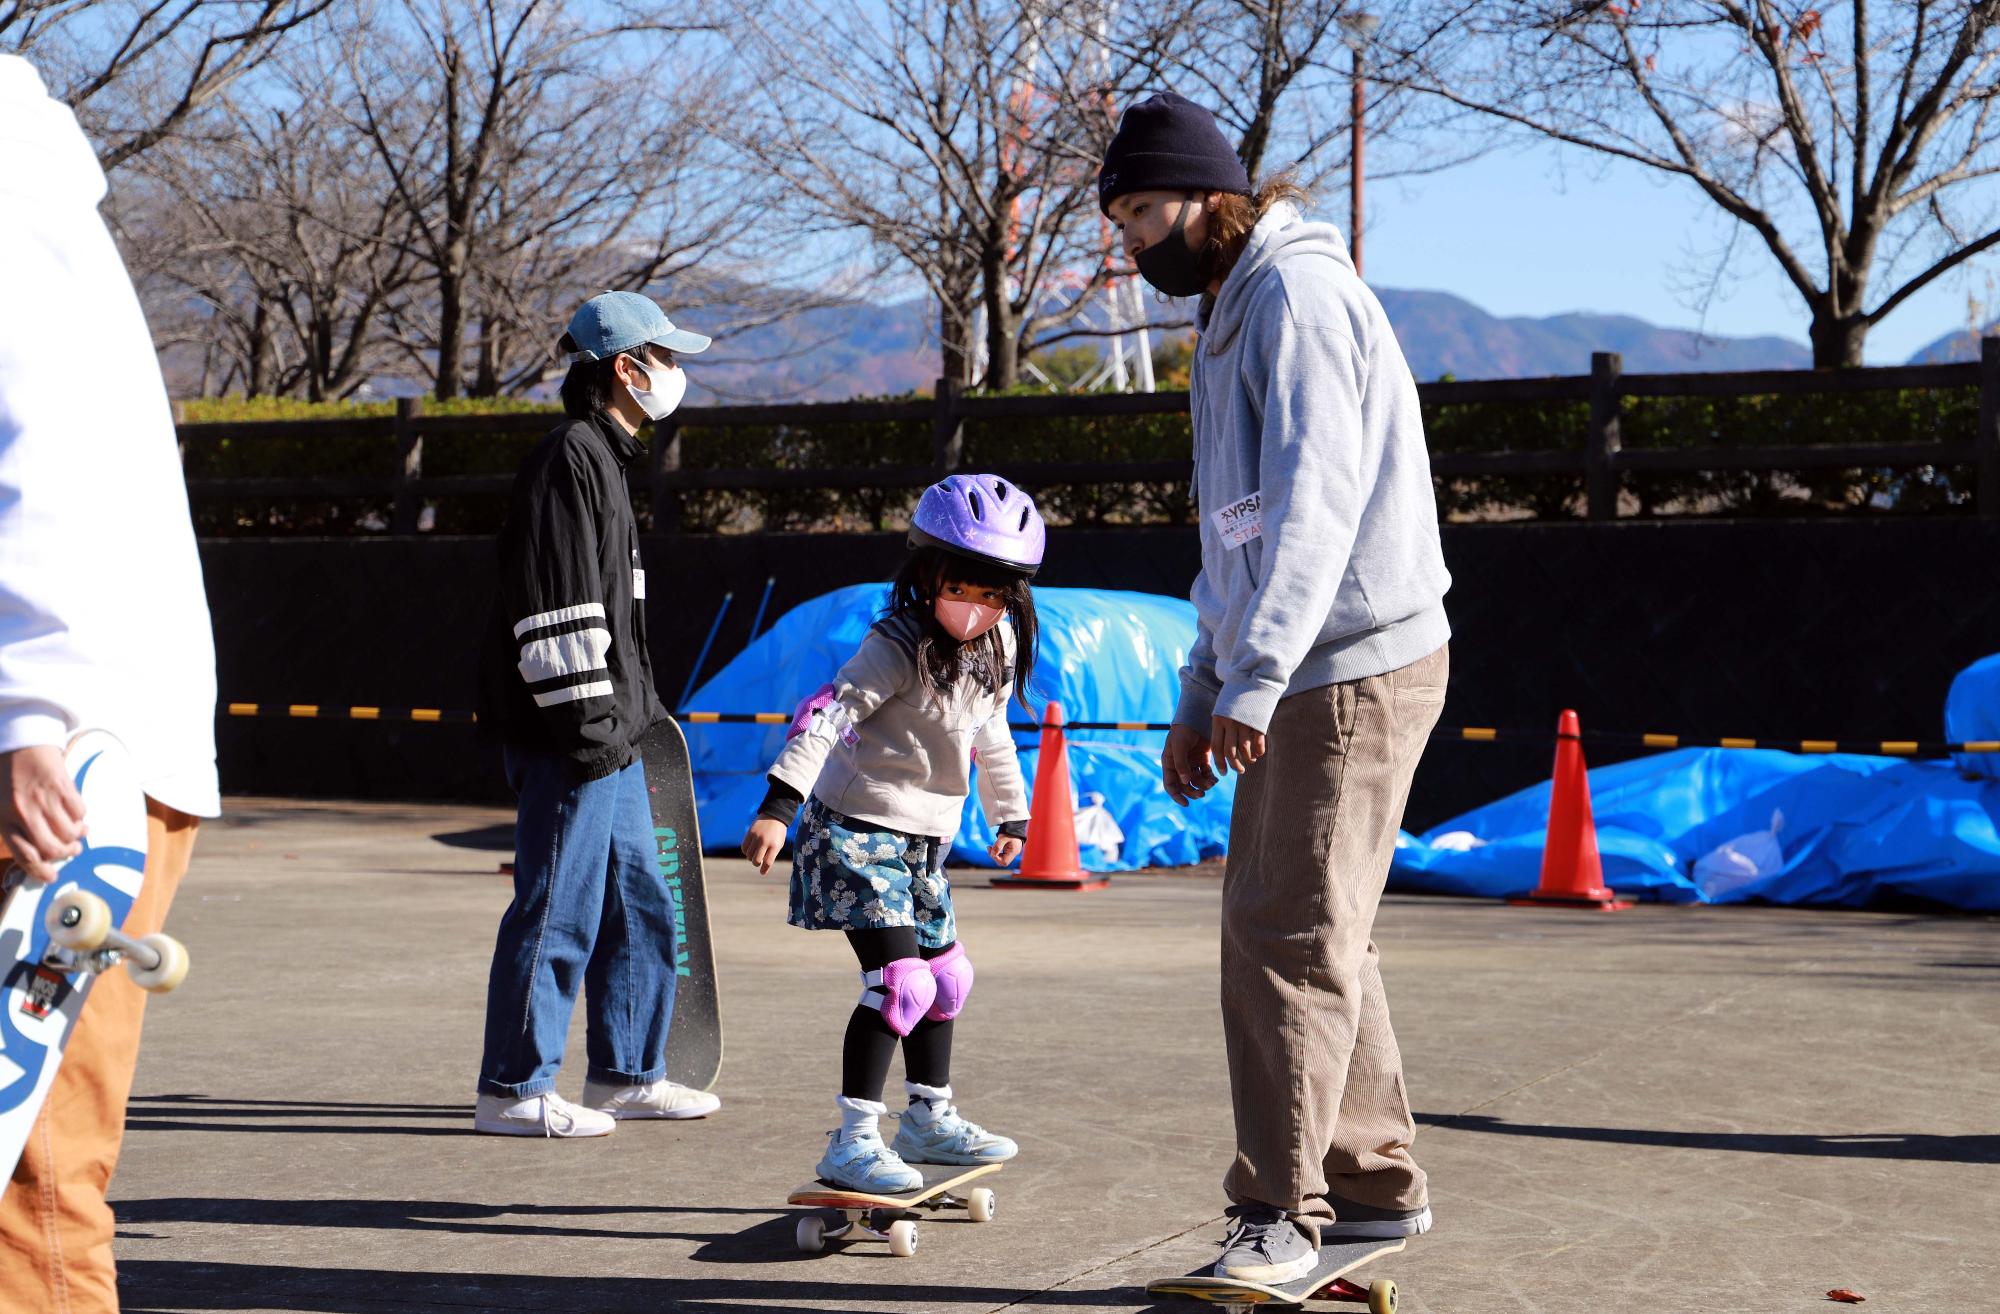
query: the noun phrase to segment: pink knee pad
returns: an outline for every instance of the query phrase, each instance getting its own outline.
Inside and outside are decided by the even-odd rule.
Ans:
[[[935,1001],[925,1016],[934,1020],[950,1020],[960,1013],[974,983],[974,969],[961,944],[954,943],[946,952],[927,962],[935,982]]]
[[[891,961],[885,967],[862,973],[863,990],[859,1004],[878,1009],[892,1031],[899,1036],[907,1036],[931,1007],[938,993],[937,983],[927,963],[921,958],[907,957]]]

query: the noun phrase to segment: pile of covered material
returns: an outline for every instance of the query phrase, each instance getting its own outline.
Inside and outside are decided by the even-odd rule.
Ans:
[[[1676,902],[1810,904],[1857,907],[1918,901],[1972,911],[2000,912],[2000,754],[1968,753],[1937,761],[1841,754],[1803,756],[1764,750],[1686,749],[1591,771],[1590,780],[1605,881],[1622,894]],[[1396,888],[1501,897],[1527,894],[1538,880],[1551,788],[1545,783],[1454,819],[1418,837],[1401,837],[1390,883]],[[1991,657],[1961,672],[1947,701],[1946,734],[1951,741],[2000,740],[2000,657]]]

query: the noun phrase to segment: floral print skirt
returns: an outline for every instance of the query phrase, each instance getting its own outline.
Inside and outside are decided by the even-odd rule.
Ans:
[[[913,926],[923,948],[942,948],[957,939],[949,886],[943,867],[950,843],[871,826],[837,813],[810,796],[801,809],[794,845],[788,923],[808,929],[857,930]]]

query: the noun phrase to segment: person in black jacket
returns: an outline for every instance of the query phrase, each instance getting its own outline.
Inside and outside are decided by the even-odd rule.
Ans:
[[[645,450],[636,430],[673,412],[686,388],[676,355],[702,352],[711,340],[676,327],[653,301],[634,292],[611,292],[592,298],[574,316],[560,345],[571,365],[561,390],[567,420],[535,446],[516,477],[498,546],[499,586],[482,653],[478,722],[501,741],[509,784],[517,796],[515,894],[501,922],[490,980],[474,1130],[507,1135],[578,1137],[609,1134],[620,1118],[691,1118],[716,1110],[720,1100],[665,1079],[665,1045],[675,996],[672,896],[657,872],[651,811],[636,745],[666,713],[654,688],[644,623],[645,580],[625,471]],[[588,1067],[581,1106],[558,1095],[555,1083],[578,990],[586,994]]]

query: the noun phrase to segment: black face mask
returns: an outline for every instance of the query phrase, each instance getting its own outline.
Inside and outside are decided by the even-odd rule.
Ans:
[[[1202,276],[1200,254],[1188,246],[1185,229],[1192,202],[1191,196],[1183,205],[1173,226],[1163,240],[1141,251],[1135,261],[1139,273],[1152,287],[1169,296],[1178,297],[1196,296],[1206,290],[1207,280]]]

